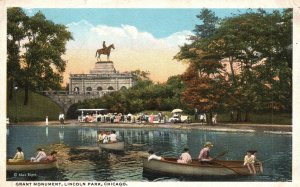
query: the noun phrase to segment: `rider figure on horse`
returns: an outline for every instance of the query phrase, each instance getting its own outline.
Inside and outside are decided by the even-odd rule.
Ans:
[[[105,42],[104,40],[102,45],[104,50],[107,48]]]
[[[111,54],[111,49],[115,49],[114,44],[112,44],[108,46],[107,47],[105,41],[103,41],[102,46],[103,48],[97,50],[95,56],[96,58],[97,56],[97,59],[101,61],[100,56],[102,54],[107,55],[107,60],[109,60],[110,52]]]

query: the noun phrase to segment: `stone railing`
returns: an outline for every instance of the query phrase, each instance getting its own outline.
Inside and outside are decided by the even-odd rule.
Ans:
[[[121,78],[127,77],[131,78],[133,77],[131,73],[120,73],[116,74],[70,74],[70,78],[88,78],[103,77],[110,77],[108,78],[115,77],[119,77],[117,78],[123,77]]]

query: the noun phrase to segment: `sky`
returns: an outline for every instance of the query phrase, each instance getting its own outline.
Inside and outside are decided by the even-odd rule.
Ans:
[[[68,61],[64,78],[64,83],[68,82],[69,73],[88,73],[94,67],[96,62],[95,53],[97,49],[102,48],[102,42],[105,41],[107,45],[114,43],[115,49],[111,53],[110,59],[114,62],[116,70],[120,72],[131,71],[139,69],[150,72],[150,78],[156,82],[165,82],[169,76],[181,74],[185,71],[187,65],[172,59],[179,51],[179,46],[189,42],[187,38],[191,35],[195,25],[202,22],[195,16],[200,13],[201,9],[167,9],[163,8],[157,9],[135,8],[126,9],[124,8],[96,8],[48,8],[44,9],[24,9],[27,15],[31,16],[40,11],[45,15],[47,19],[57,23],[66,25],[68,29],[72,34],[74,39],[67,43],[67,50],[64,59]],[[247,9],[222,9],[212,9],[218,17],[223,18],[235,14],[244,13]],[[106,56],[102,56],[101,59],[106,61]]]

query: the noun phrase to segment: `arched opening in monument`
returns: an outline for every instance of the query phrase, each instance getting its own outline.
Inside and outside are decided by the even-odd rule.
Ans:
[[[75,87],[73,91],[74,91],[75,94],[79,94],[79,87]]]
[[[102,91],[103,89],[100,85],[98,88],[97,86],[97,91]]]
[[[125,90],[128,89],[124,86],[123,86],[119,89],[121,90]]]
[[[92,88],[91,87],[87,87],[86,90],[87,92],[85,93],[90,94],[92,90]]]
[[[109,85],[108,90],[114,90],[114,89],[111,85],[110,87]]]

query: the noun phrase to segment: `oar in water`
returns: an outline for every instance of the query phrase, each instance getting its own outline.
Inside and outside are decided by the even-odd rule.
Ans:
[[[223,163],[218,162],[216,159],[220,157],[226,155],[224,154],[228,153],[228,151],[224,151],[220,153],[211,160],[212,163],[223,166],[224,167],[234,171],[235,172],[240,175],[243,175],[240,171],[232,167],[230,167],[227,165]]]

